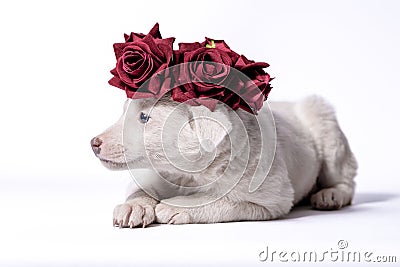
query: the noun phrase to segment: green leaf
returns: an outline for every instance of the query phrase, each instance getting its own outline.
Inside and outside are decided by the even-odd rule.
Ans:
[[[206,48],[215,48],[216,47],[215,44],[214,40],[211,40],[211,45],[207,44],[206,43]]]

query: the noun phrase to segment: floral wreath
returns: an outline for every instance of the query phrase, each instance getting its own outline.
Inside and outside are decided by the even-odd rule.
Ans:
[[[174,37],[162,38],[157,22],[147,35],[139,33],[124,34],[125,42],[113,44],[117,61],[116,67],[110,71],[114,77],[109,80],[109,84],[124,90],[128,98],[136,99],[145,98],[160,98],[171,90],[170,96],[174,101],[183,102],[192,105],[203,105],[213,111],[220,100],[234,110],[241,109],[255,114],[262,106],[272,88],[270,84],[271,76],[263,70],[270,65],[264,62],[256,62],[236,53],[222,40],[211,39],[206,37],[203,43],[179,43],[179,50],[173,50]],[[246,80],[230,71],[231,67],[245,74]],[[185,84],[174,86],[183,76],[190,82]],[[223,84],[228,82],[234,89],[227,89]],[[169,71],[169,67],[178,66],[178,71]],[[149,82],[148,86],[142,86],[147,81]],[[163,73],[161,77],[157,74]]]

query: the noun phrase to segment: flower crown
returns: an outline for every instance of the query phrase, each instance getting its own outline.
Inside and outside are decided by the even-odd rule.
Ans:
[[[109,84],[124,90],[128,98],[136,99],[143,98],[159,98],[171,91],[170,97],[175,101],[182,102],[192,105],[204,105],[213,111],[219,100],[235,110],[239,108],[254,113],[260,110],[271,89],[270,82],[272,78],[263,69],[270,65],[264,62],[255,62],[231,50],[224,41],[207,38],[201,43],[179,43],[179,50],[173,50],[174,37],[162,38],[159,30],[159,26],[157,22],[147,35],[139,33],[124,34],[125,42],[113,44],[117,61],[116,67],[110,71],[114,77],[109,80]]]

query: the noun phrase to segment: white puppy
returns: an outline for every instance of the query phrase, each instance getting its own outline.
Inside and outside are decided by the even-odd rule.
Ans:
[[[91,141],[93,151],[105,166],[111,169],[154,169],[157,173],[151,177],[136,177],[141,189],[131,194],[124,204],[118,205],[114,211],[114,224],[123,227],[145,226],[154,222],[179,224],[192,223],[208,223],[249,220],[267,220],[277,218],[287,214],[294,205],[303,199],[310,198],[312,206],[317,209],[327,210],[338,209],[351,203],[354,192],[354,179],[357,168],[357,162],[338,124],[333,108],[320,97],[312,96],[298,103],[280,102],[273,102],[263,107],[257,116],[241,110],[233,111],[219,103],[214,113],[203,106],[192,106],[175,102],[166,97],[155,103],[151,99],[127,100],[124,109],[124,114],[117,123]]]

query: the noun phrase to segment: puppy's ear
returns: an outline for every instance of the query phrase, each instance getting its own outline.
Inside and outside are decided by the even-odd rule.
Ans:
[[[219,108],[212,112],[207,108],[203,106],[196,106],[191,108],[192,116],[191,125],[197,137],[201,147],[208,152],[212,152],[230,132],[232,129],[232,125],[229,118],[228,113],[224,107]]]

